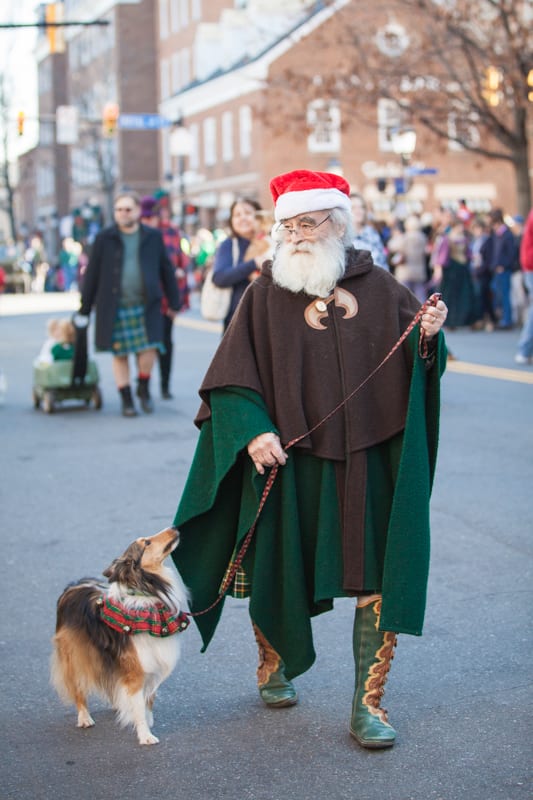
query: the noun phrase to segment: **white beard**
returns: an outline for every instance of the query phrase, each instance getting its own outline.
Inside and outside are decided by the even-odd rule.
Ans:
[[[281,242],[276,250],[272,268],[272,274],[274,283],[294,293],[303,292],[309,296],[328,297],[345,271],[345,250],[343,242],[339,239],[332,237],[311,242],[306,241],[295,244],[288,242]]]

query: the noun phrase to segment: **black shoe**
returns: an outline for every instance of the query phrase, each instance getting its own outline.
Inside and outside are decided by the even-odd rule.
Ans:
[[[138,378],[137,395],[139,398],[142,408],[145,413],[152,413],[154,410],[154,405],[149,393],[149,378]]]
[[[168,388],[162,388],[161,391],[161,395],[162,399],[168,400],[173,399],[173,395],[171,393]]]
[[[132,417],[137,416],[137,412],[133,403],[133,400],[131,392],[131,388],[129,385],[119,389],[121,397],[122,403],[122,415],[126,417]]]

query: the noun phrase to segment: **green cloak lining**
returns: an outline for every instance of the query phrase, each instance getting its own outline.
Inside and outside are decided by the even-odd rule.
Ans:
[[[317,458],[293,447],[286,465],[281,468],[264,508],[243,566],[251,580],[250,615],[285,661],[287,678],[306,672],[315,659],[310,618],[333,607],[333,597],[347,595],[342,586],[342,549],[334,462]],[[367,450],[367,484],[365,518],[365,591],[382,591],[381,629],[420,635],[422,631],[429,564],[429,500],[435,466],[438,434],[439,380],[445,364],[446,350],[442,334],[438,342],[435,365],[428,370],[420,356],[414,359],[405,431]],[[250,440],[261,433],[276,430],[259,395],[247,389],[234,387],[212,390],[210,398],[212,416],[202,424],[195,456],[174,522],[181,531],[181,543],[172,556],[193,597],[192,611],[205,610],[216,598],[223,575],[234,552],[253,523],[266,478],[257,474],[245,449]],[[215,631],[223,606],[223,600],[213,610],[195,619],[206,649]],[[418,332],[411,335],[411,347],[416,349]]]

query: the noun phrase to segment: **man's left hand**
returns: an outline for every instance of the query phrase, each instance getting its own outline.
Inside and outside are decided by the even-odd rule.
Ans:
[[[435,336],[441,329],[446,319],[448,312],[447,305],[440,299],[435,306],[428,306],[428,307],[422,317],[420,325],[428,338]]]

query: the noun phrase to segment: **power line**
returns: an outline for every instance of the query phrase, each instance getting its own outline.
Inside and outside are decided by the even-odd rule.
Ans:
[[[56,22],[49,22],[45,21],[32,23],[0,23],[0,29],[34,28],[54,28],[78,26],[86,27],[91,26],[106,26],[110,24],[110,20],[96,20],[92,21],[78,21]]]

